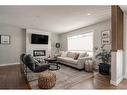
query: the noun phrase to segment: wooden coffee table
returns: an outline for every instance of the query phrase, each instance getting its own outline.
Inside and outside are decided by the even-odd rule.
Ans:
[[[45,58],[44,61],[45,59],[45,63],[50,65],[50,66],[49,70],[59,70],[60,68],[59,64],[58,66],[59,63],[56,58]]]

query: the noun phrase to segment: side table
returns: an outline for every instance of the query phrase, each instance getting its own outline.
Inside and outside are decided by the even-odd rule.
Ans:
[[[44,60],[46,64],[49,64],[50,66],[49,70],[59,70],[60,68],[59,64],[58,66],[59,63],[56,58],[45,58]]]

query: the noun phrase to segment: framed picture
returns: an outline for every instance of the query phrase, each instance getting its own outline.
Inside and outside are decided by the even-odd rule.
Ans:
[[[103,31],[102,34],[102,38],[106,38],[110,37],[110,31],[108,29],[107,31]]]
[[[1,43],[1,44],[8,45],[10,44],[10,36],[8,35],[1,35],[1,38],[0,36],[1,39],[0,38]]]
[[[111,44],[110,38],[106,38],[102,39],[102,45],[106,45]]]

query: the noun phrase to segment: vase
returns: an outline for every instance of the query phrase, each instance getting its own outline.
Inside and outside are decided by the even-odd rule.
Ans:
[[[99,66],[99,73],[103,75],[109,75],[110,73],[110,64],[104,63],[100,63]]]

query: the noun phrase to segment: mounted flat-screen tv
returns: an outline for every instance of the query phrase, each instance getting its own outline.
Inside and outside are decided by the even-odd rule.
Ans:
[[[31,43],[34,44],[48,44],[48,35],[44,35],[36,34],[32,34],[31,37]]]

